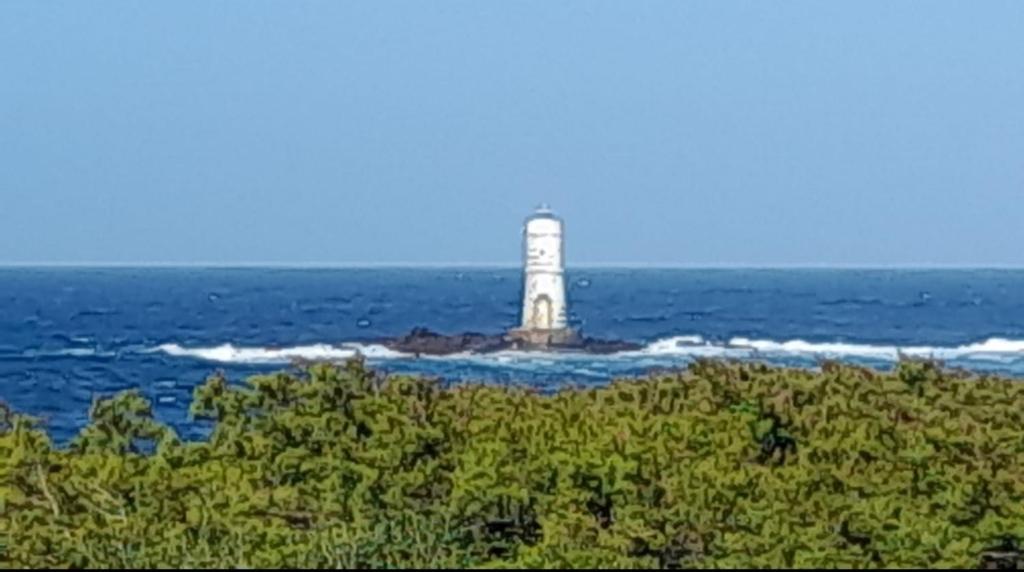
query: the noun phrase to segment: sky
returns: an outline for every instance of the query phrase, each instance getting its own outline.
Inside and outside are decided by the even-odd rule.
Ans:
[[[566,263],[684,266],[1024,266],[1024,2],[869,1],[703,2],[493,1],[223,1],[4,1],[0,2],[0,263],[323,264],[513,264],[519,261],[522,219],[544,201],[566,220]]]

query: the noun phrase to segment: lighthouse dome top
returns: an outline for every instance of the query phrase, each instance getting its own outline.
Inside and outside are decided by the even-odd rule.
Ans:
[[[538,219],[545,219],[560,220],[558,216],[556,216],[554,212],[547,203],[542,203],[536,207],[534,211],[527,219],[528,221]]]

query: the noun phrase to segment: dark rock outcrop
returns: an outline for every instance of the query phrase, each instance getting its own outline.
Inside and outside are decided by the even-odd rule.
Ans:
[[[557,344],[532,344],[523,340],[504,335],[491,335],[472,332],[452,335],[441,334],[419,326],[405,336],[377,341],[382,345],[396,351],[418,355],[447,355],[461,353],[488,353],[506,350],[543,351],[559,351],[604,354],[641,349],[640,345],[626,341],[604,340],[580,337],[570,342]]]
[[[426,328],[415,328],[408,334],[398,338],[383,340],[382,345],[396,351],[407,353],[435,355],[443,355],[466,352],[484,353],[506,349],[502,336],[489,335],[471,332],[457,335],[443,335],[432,331]]]

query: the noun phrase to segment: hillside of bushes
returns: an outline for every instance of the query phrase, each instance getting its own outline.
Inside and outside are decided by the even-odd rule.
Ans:
[[[545,395],[522,389],[470,384],[451,387],[417,377],[383,376],[354,361],[339,366],[315,365],[240,381],[214,376],[195,391],[191,412],[213,426],[208,441],[186,443],[152,417],[150,404],[135,392],[94,403],[90,424],[67,447],[54,447],[42,426],[5,408],[0,409],[0,567],[838,567],[973,567],[1018,565],[1018,542],[1024,540],[1024,385],[1018,381],[950,372],[930,363],[904,362],[889,374],[827,362],[817,371],[702,361],[682,371]]]

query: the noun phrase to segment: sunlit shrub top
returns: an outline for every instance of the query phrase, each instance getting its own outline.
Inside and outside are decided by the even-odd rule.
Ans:
[[[54,448],[42,428],[28,418],[0,408],[0,566],[175,567],[653,567],[976,566],[993,557],[1013,558],[1024,533],[1024,386],[1017,381],[952,373],[928,363],[905,362],[891,374],[827,363],[818,371],[702,361],[683,371],[615,382],[606,387],[544,395],[521,389],[472,384],[448,388],[418,377],[378,375],[355,360],[342,366],[316,365],[294,371],[253,377],[238,385],[216,375],[195,391],[191,414],[213,424],[209,440],[185,443],[152,416],[150,404],[135,391],[94,403],[90,423],[66,449]]]

